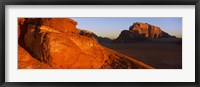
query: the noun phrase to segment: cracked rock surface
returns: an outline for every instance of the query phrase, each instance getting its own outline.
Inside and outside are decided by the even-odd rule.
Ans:
[[[18,68],[21,69],[96,69],[103,68],[107,69],[111,68],[112,69],[116,68],[120,69],[120,68],[124,69],[125,68],[154,68],[150,66],[119,53],[105,47],[101,46],[95,38],[87,34],[80,34],[77,28],[76,29],[77,22],[71,19],[67,18],[19,18],[18,21]]]

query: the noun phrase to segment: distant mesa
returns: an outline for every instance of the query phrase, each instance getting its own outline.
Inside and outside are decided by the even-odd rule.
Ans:
[[[115,43],[131,43],[136,42],[143,41],[147,39],[160,38],[177,38],[174,36],[172,36],[162,30],[160,27],[156,26],[146,23],[139,22],[138,22],[133,23],[129,28],[129,30],[123,30],[119,36],[117,36],[119,37],[112,42]]]

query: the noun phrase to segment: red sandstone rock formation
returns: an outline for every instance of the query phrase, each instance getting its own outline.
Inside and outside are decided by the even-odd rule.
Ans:
[[[19,59],[18,64],[19,64],[18,68],[57,68],[55,69],[62,68],[76,68],[87,69],[96,68],[94,69],[101,68],[152,68],[152,67],[133,59],[104,47],[100,45],[96,39],[91,37],[86,34],[81,34],[76,27],[77,22],[74,21],[68,18],[41,18],[43,19],[37,18],[25,18],[23,24],[19,26],[20,30],[19,41],[19,51],[18,55]],[[32,66],[30,67],[23,67],[25,66]],[[28,60],[26,61],[20,61],[22,60]]]
[[[117,43],[128,43],[142,41],[149,38],[171,38],[171,37],[175,38],[175,36],[172,36],[167,33],[163,31],[162,31],[160,27],[148,24],[148,23],[137,22],[135,23],[129,27],[129,30],[123,30],[119,36],[119,37],[112,42]]]
[[[25,20],[24,18],[18,18],[18,37],[19,39],[20,31],[20,26],[23,25],[23,24]]]
[[[131,26],[130,26],[129,30],[132,31],[138,31],[140,35],[141,34],[145,34],[145,37],[150,38],[161,38],[172,37],[170,35],[163,31],[162,31],[160,27],[148,24],[148,23],[137,22],[135,23]]]

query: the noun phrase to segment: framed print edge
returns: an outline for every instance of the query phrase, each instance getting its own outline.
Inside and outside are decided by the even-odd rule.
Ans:
[[[1,2],[0,0],[1,5],[0,3],[0,11],[1,9],[0,14],[1,14],[0,19],[1,20],[0,27],[1,25],[0,34],[1,32],[0,39],[0,51],[1,49],[0,56],[0,64],[1,62],[0,67],[0,85],[2,86],[5,82],[5,3],[3,2],[6,2],[2,0]]]
[[[199,82],[200,76],[199,75],[200,71],[199,67],[200,69],[200,63],[199,65],[200,61],[200,57],[199,52],[200,48],[199,44],[200,42],[199,38],[200,40],[200,1],[198,1],[195,6],[195,35],[196,33],[195,38],[196,36],[195,41],[196,41],[195,46],[195,83],[198,85],[200,85],[200,80]]]
[[[153,4],[153,3],[157,5],[176,4],[180,5],[182,4],[191,5],[195,5],[195,82],[152,82],[154,83],[148,82],[117,82],[119,83],[111,82],[94,82],[90,83],[88,82],[84,83],[80,82],[57,82],[59,83],[53,82],[54,83],[46,82],[32,82],[34,83],[26,82],[5,82],[5,49],[5,20],[5,5],[17,5],[15,4],[22,5],[40,5],[47,4],[45,5],[52,4],[59,4],[64,5],[69,4],[81,4],[100,5],[102,4],[109,5],[115,0],[111,0],[105,1],[106,0],[101,1],[99,0],[95,1],[87,0],[84,2],[85,1],[76,0],[74,1],[78,1],[77,3],[71,0],[66,1],[60,0],[59,1],[51,0],[48,2],[47,0],[35,1],[29,1],[21,0],[15,1],[10,0],[6,1],[1,1],[1,15],[0,19],[2,23],[0,24],[1,28],[0,30],[1,34],[0,43],[1,46],[0,47],[1,51],[0,56],[1,65],[0,63],[0,71],[1,87],[8,87],[6,86],[13,87],[18,87],[37,86],[48,86],[52,87],[62,86],[77,87],[75,86],[82,87],[87,86],[91,87],[96,86],[106,87],[110,86],[123,87],[128,87],[132,86],[141,87],[139,86],[148,87],[158,87],[166,85],[164,86],[167,87],[196,87],[200,85],[199,82],[199,65],[200,61],[199,58],[199,53],[198,53],[200,48],[199,45],[200,39],[199,41],[200,35],[199,37],[200,31],[199,32],[200,26],[200,1],[198,0],[175,0],[171,1],[163,0],[163,3],[162,1],[154,0],[150,1],[146,0],[140,0],[142,1],[136,0],[132,0],[134,1],[128,0],[123,1],[125,2],[119,3],[122,1],[116,0],[117,1],[116,3],[112,3],[113,5],[115,4],[128,5],[128,4],[132,5],[136,4],[137,5],[149,5]],[[133,4],[129,2],[137,2]]]

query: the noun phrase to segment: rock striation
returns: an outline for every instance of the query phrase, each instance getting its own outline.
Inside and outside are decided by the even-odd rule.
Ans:
[[[146,23],[139,22],[135,22],[134,24],[129,27],[129,30],[123,30],[119,36],[117,36],[119,37],[112,42],[117,43],[130,43],[134,42],[143,41],[150,38],[150,39],[155,38],[177,38],[174,36],[172,36],[162,30],[160,27],[156,26]]]
[[[154,68],[141,62],[133,59],[114,51],[104,47],[99,44],[96,38],[92,37],[90,32],[83,32],[76,28],[77,22],[69,18],[21,18],[23,19],[18,19],[18,29],[19,33],[18,42],[19,42],[18,51],[19,51],[18,56],[19,61],[18,62],[18,67],[21,68],[36,68],[45,69],[49,68],[62,69],[71,69],[69,68],[76,69],[87,69],[110,68]],[[22,20],[24,21],[19,21]],[[23,56],[26,55],[28,56]]]

